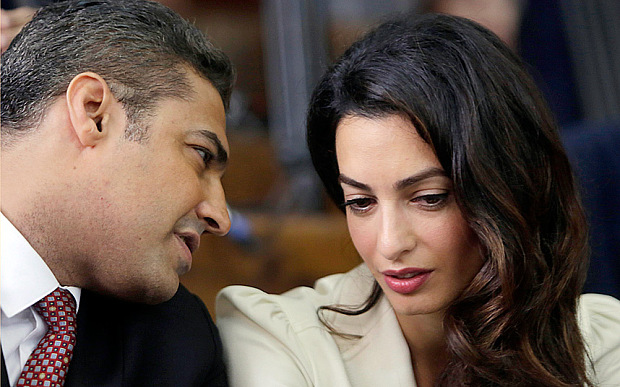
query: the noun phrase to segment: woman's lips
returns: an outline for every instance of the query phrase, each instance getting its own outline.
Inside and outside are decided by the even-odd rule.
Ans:
[[[407,269],[395,270],[389,270],[382,272],[386,285],[393,291],[402,294],[408,294],[413,292],[422,286],[427,280],[431,274],[432,270],[413,268],[405,268]]]

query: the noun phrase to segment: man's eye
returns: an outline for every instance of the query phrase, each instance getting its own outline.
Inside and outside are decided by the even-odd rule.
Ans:
[[[194,149],[199,155],[202,159],[205,166],[205,167],[209,165],[210,162],[213,158],[213,154],[207,149],[200,147],[194,147]]]

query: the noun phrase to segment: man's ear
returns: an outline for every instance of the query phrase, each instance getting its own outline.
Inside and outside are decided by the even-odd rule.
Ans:
[[[85,72],[79,74],[73,78],[68,87],[66,93],[66,99],[70,120],[76,135],[83,146],[93,146],[109,135],[109,128],[107,124],[110,120],[110,115],[113,114],[113,105],[117,103],[106,81],[96,73],[90,72]]]

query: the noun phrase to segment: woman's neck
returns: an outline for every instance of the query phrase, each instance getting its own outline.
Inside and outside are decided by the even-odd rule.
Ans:
[[[436,314],[409,316],[397,316],[401,329],[409,347],[412,360],[412,365],[418,387],[434,386],[437,379],[447,364],[448,359],[446,346],[445,333],[443,329],[443,313],[434,313]]]

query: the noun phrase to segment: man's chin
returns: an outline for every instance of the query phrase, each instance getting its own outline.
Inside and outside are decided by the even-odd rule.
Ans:
[[[162,286],[163,284],[159,286],[145,290],[134,302],[139,302],[152,305],[161,303],[170,300],[176,293],[179,287],[178,277],[176,277],[175,283],[170,285]]]
[[[176,272],[179,277],[189,272],[191,268],[191,262],[189,263],[180,263],[177,268]]]
[[[172,292],[160,293],[147,296],[140,299],[134,300],[134,302],[137,302],[152,305],[159,304],[170,300],[176,293],[178,289],[178,284],[177,287]]]
[[[169,278],[150,285],[144,284],[141,286],[133,286],[125,288],[106,289],[94,290],[96,291],[120,299],[131,302],[154,305],[170,300],[176,293],[179,287],[179,283],[178,276],[174,275],[174,279]]]

